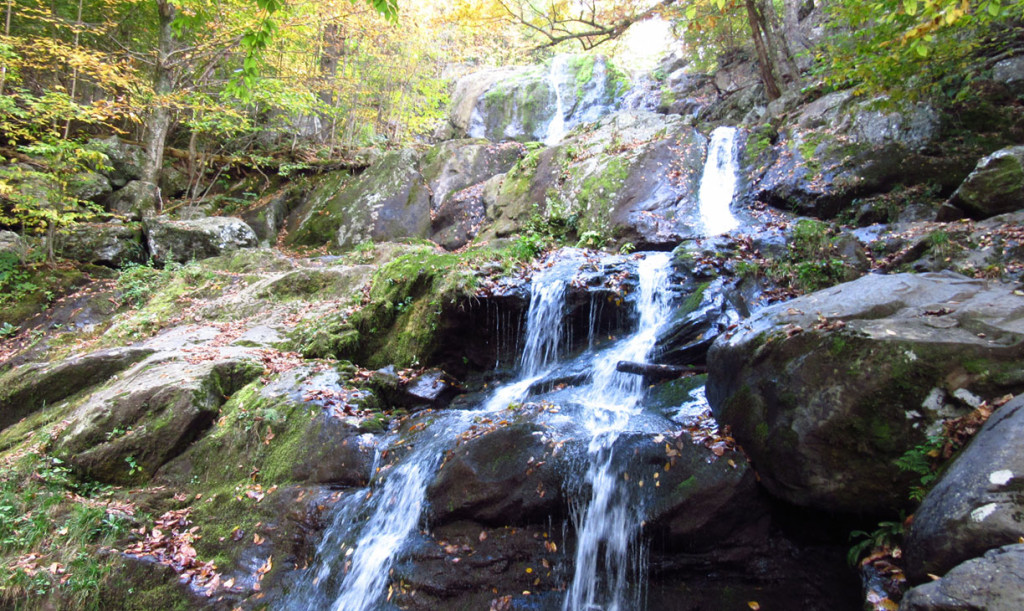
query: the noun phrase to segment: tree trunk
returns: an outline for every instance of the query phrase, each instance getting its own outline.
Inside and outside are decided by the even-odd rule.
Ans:
[[[163,162],[165,145],[171,122],[171,113],[167,97],[173,90],[173,76],[169,58],[173,50],[174,40],[171,25],[175,17],[176,8],[168,0],[157,0],[159,19],[158,46],[154,78],[154,104],[149,116],[144,144],[146,158],[142,173],[142,180],[158,185]]]
[[[12,9],[13,0],[8,0],[6,6],[6,10],[4,34],[5,36],[9,36],[10,32]],[[3,95],[7,73],[7,67],[6,62],[0,67],[0,95]]]
[[[770,101],[781,97],[781,92],[776,74],[774,58],[769,51],[766,39],[770,36],[769,27],[764,16],[758,8],[754,0],[745,0],[745,5],[747,12],[750,29],[758,60],[760,76],[765,89],[765,94]]]

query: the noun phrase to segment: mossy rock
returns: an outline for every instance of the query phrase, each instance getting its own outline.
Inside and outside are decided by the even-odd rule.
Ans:
[[[402,238],[426,238],[430,227],[430,194],[418,170],[422,155],[410,148],[387,153],[379,158],[371,167],[358,176],[350,179],[347,174],[335,173],[329,175],[311,192],[306,200],[289,218],[287,245],[318,247],[328,245],[339,250],[347,250],[366,241],[387,241]]]
[[[958,413],[954,394],[965,390],[984,398],[1024,389],[1024,376],[1012,374],[1024,348],[1024,326],[1017,321],[1024,304],[1007,286],[991,285],[951,273],[914,275],[870,276],[767,308],[715,343],[709,354],[708,398],[719,421],[729,426],[757,467],[763,484],[773,495],[800,506],[850,513],[891,513],[907,506],[913,475],[900,470],[893,461],[941,429],[941,421]]]
[[[213,423],[225,398],[263,372],[262,366],[248,360],[205,361],[193,364],[158,354],[137,364],[105,387],[89,396],[69,417],[71,424],[61,437],[59,454],[83,475],[102,482],[123,484],[147,482],[161,466],[182,452]]]

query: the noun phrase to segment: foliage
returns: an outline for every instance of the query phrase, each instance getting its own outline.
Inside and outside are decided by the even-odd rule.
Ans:
[[[48,454],[55,434],[43,428],[36,443],[26,450],[6,450],[0,456],[0,595],[0,604],[18,604],[27,597],[51,595],[60,608],[98,609],[100,588],[111,569],[97,550],[124,538],[128,533],[131,516],[118,509],[111,489],[76,479],[64,461]]]
[[[920,475],[919,484],[911,488],[910,499],[916,501],[921,501],[937,477],[937,472],[942,450],[945,440],[942,436],[937,435],[928,437],[927,441],[914,447],[895,460],[896,466],[902,470]]]
[[[988,64],[977,59],[995,56],[1015,46],[1020,39],[1018,20],[1024,15],[1024,0],[873,0],[867,2],[844,0],[829,4],[828,24],[832,34],[816,57],[819,78],[833,90],[854,86],[859,92],[887,93],[897,97],[954,99],[971,95],[970,81],[982,75]]]
[[[847,554],[847,561],[852,566],[856,566],[861,558],[873,550],[882,549],[894,549],[905,533],[905,517],[902,513],[898,521],[883,521],[878,523],[878,528],[870,533],[862,530],[855,530],[851,532],[849,537],[851,541],[860,539],[851,546]]]

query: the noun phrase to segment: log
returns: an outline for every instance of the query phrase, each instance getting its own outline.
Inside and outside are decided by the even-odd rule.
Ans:
[[[707,369],[706,366],[693,365],[685,366],[664,365],[658,364],[627,361],[619,361],[616,366],[616,370],[620,372],[645,376],[650,382],[660,382],[678,378],[689,374],[706,373]]]

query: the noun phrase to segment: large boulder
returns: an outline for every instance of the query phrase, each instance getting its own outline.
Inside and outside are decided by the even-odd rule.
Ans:
[[[12,369],[0,376],[0,430],[47,405],[53,405],[84,390],[103,383],[115,374],[128,368],[151,354],[152,349],[137,347],[108,349],[73,357],[53,364],[33,363]]]
[[[477,235],[485,219],[486,204],[483,197],[484,183],[493,176],[505,173],[522,157],[525,150],[519,143],[495,144],[479,140],[455,140],[441,143],[429,151],[423,161],[421,173],[429,189],[431,204],[431,239],[448,249],[455,249],[465,245]]]
[[[145,151],[141,146],[122,141],[116,135],[102,140],[97,139],[89,142],[90,147],[100,150],[108,156],[107,168],[103,171],[110,181],[114,188],[120,188],[132,181],[139,180],[142,176],[142,169],[145,164]]]
[[[571,461],[564,458],[578,455],[578,445],[565,448],[539,424],[525,421],[508,425],[491,425],[479,435],[453,448],[428,489],[428,498],[433,523],[442,524],[459,519],[470,519],[488,525],[508,525],[543,521],[547,515],[561,513],[565,502],[563,481],[574,479],[565,472]]]
[[[87,171],[83,171],[71,176],[67,187],[69,195],[79,200],[84,200],[94,202],[99,202],[112,192],[113,188],[107,177],[97,172]]]
[[[430,228],[430,193],[418,168],[422,155],[409,148],[387,153],[379,158],[372,166],[357,177],[351,178],[340,172],[328,176],[289,217],[287,243],[294,245],[313,246],[318,247],[329,244],[340,249],[346,249],[370,240],[380,242],[404,238],[427,238]]]
[[[227,253],[242,248],[257,246],[257,238],[252,229],[241,220],[233,217],[209,217],[190,220],[172,220],[167,217],[154,217],[146,220],[144,224],[148,249],[154,263],[161,265],[171,262],[186,263],[192,260],[204,259]]]
[[[753,462],[765,487],[775,496],[797,505],[842,512],[889,512],[906,504],[911,475],[900,471],[894,461],[930,435],[939,433],[943,418],[959,414],[961,398],[1015,392],[1024,387],[1024,378],[1017,365],[1024,349],[1024,299],[1015,294],[1011,286],[970,279],[948,272],[938,274],[870,276],[764,309],[716,341],[708,355],[709,376],[707,394],[717,419],[729,425]]]
[[[248,360],[233,358],[189,362],[173,354],[158,353],[135,365],[105,387],[94,393],[69,416],[70,423],[59,441],[60,452],[72,466],[91,478],[107,483],[128,483],[148,480],[164,464],[185,450],[187,446],[212,424],[224,399],[262,373],[262,367]]]
[[[20,261],[25,256],[25,246],[24,242],[20,236],[12,231],[0,230],[0,256],[9,254]]]
[[[914,588],[907,592],[899,606],[900,611],[971,611],[982,609],[989,611],[1012,611],[1024,608],[1024,544],[1014,544],[991,550],[981,557],[968,560],[949,571],[943,578]]]
[[[959,563],[983,554],[989,549],[1016,542],[1024,535],[1021,517],[1024,513],[1024,499],[1020,491],[1024,464],[1024,397],[1018,397],[995,411],[968,446],[957,458],[925,498],[916,513],[904,546],[907,572],[912,579],[924,580],[929,573],[941,575]]]
[[[133,180],[113,193],[107,200],[105,205],[108,211],[116,215],[120,215],[132,220],[136,220],[154,215],[160,208],[161,202],[159,189],[152,183],[139,180]]]
[[[748,140],[744,152],[747,175],[751,176],[748,196],[779,208],[822,217],[834,216],[857,198],[890,191],[897,184],[909,185],[928,183],[942,191],[951,192],[969,172],[972,161],[957,155],[955,150],[936,147],[941,132],[940,115],[926,104],[896,104],[886,99],[861,99],[846,90],[828,94],[801,108],[797,114],[795,124],[775,135]]]
[[[120,267],[130,263],[142,263],[145,259],[145,252],[142,242],[141,230],[122,224],[92,223],[80,223],[70,227],[59,240],[57,251],[62,257],[83,262],[114,267]]]
[[[499,237],[518,234],[541,213],[549,219],[572,225],[581,237],[588,232],[620,242],[632,242],[636,247],[665,246],[700,234],[697,199],[707,140],[680,118],[639,111],[624,111],[602,119],[592,128],[570,137],[559,146],[533,151],[505,176],[495,202],[486,212],[493,221],[491,230]]]
[[[979,161],[977,166],[959,187],[950,199],[950,203],[960,208],[974,218],[987,218],[998,214],[1015,211],[1024,208],[1024,146],[1016,146],[999,150]]]

